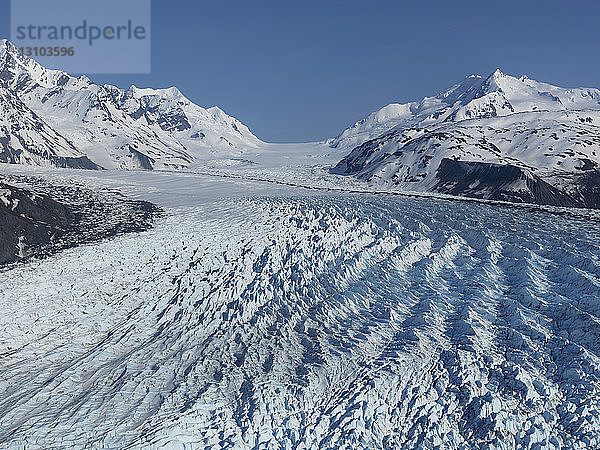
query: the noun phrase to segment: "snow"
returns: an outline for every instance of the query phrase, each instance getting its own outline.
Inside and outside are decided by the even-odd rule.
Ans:
[[[96,85],[85,77],[75,78],[58,71],[50,71],[24,56],[8,43],[4,43],[0,62],[7,68],[6,89],[0,88],[0,94],[6,107],[0,107],[0,135],[8,135],[8,141],[0,139],[5,151],[3,161],[24,164],[94,168],[94,164],[106,169],[188,171],[204,173],[211,170],[234,169],[241,173],[263,171],[263,178],[279,177],[280,170],[269,170],[287,165],[287,177],[295,168],[303,173],[337,165],[335,173],[355,176],[386,190],[393,185],[405,191],[434,192],[438,183],[436,173],[442,160],[449,159],[516,166],[532,174],[578,204],[595,207],[599,200],[590,186],[600,165],[600,90],[588,88],[566,89],[535,81],[524,76],[516,78],[498,70],[486,77],[471,75],[440,94],[404,104],[393,103],[371,114],[334,138],[323,142],[283,145],[262,142],[243,124],[216,106],[204,108],[191,102],[175,87],[160,89],[131,87],[125,91],[109,85]]]
[[[560,191],[576,199],[585,191],[587,205],[597,205],[597,200],[590,200],[590,181],[600,168],[600,90],[587,88],[566,89],[535,81],[526,77],[516,78],[497,70],[487,78],[471,76],[444,93],[411,105],[411,114],[399,118],[396,122],[376,122],[377,112],[342,133],[332,144],[339,148],[347,148],[349,153],[335,168],[335,173],[351,175],[386,188],[391,184],[405,191],[436,191],[438,181],[437,171],[443,159],[515,166],[533,174]],[[522,190],[522,186],[514,186],[515,191]]]
[[[8,189],[0,188],[0,202],[1,202],[6,206],[11,206],[12,204],[12,197],[11,199],[12,194],[10,190]]]
[[[153,168],[167,170],[187,169],[194,160],[209,157],[236,157],[259,146],[261,142],[246,126],[217,107],[203,108],[192,103],[175,87],[163,89],[138,88],[133,85],[125,91],[109,85],[96,85],[85,77],[76,78],[60,71],[46,69],[31,59],[20,54],[12,44],[4,42],[0,56],[0,64],[6,71],[6,78],[0,86],[0,90],[14,102],[20,101],[35,115],[44,120],[46,129],[42,134],[51,133],[70,143],[81,154],[85,154],[95,163],[107,169],[128,169]],[[51,156],[62,156],[61,150],[46,142],[38,144],[39,152],[45,152],[49,165],[52,161]],[[36,158],[28,163],[41,164]],[[4,115],[0,110],[0,124]]]
[[[187,100],[183,95],[177,88],[173,86],[168,88],[162,89],[142,88],[138,88],[134,85],[132,85],[129,90],[133,95],[138,98],[145,96],[158,96],[162,98],[173,100],[174,99],[183,99]]]
[[[373,113],[344,131],[331,142],[333,146],[351,149],[371,139],[377,138],[395,128],[428,127],[450,121],[457,121],[495,116],[504,116],[522,112],[543,111],[563,111],[600,110],[600,90],[589,88],[566,89],[535,81],[523,76],[519,78],[504,74],[498,69],[487,77],[471,75],[444,92],[432,97],[427,97],[420,101],[403,104],[391,104]]]
[[[40,173],[56,182],[72,179],[97,187],[119,187],[130,196],[154,201],[167,209],[167,215],[154,229],[76,248],[0,273],[0,441],[14,447],[166,448],[298,448],[467,447],[484,441],[491,447],[581,448],[598,446],[600,361],[598,357],[600,254],[597,224],[542,212],[525,212],[489,205],[310,190],[253,181],[159,172],[95,172],[45,169]]]
[[[45,259],[35,259],[0,271],[0,444],[9,448],[472,448],[592,448],[600,446],[600,237],[598,212],[560,208],[512,208],[490,202],[449,201],[426,192],[434,183],[432,174],[443,157],[514,164],[547,179],[581,170],[581,157],[598,162],[598,92],[591,89],[562,89],[496,72],[488,77],[471,76],[439,95],[403,105],[390,104],[326,143],[272,144],[261,142],[242,124],[216,107],[205,109],[190,102],[175,88],[122,90],[45,69],[28,59],[15,60],[15,78],[33,88],[1,103],[0,128],[21,110],[27,126],[20,136],[52,155],[80,155],[79,148],[108,171],[92,171],[0,165],[1,172],[39,175],[57,184],[75,181],[94,189],[118,189],[131,198],[153,201],[167,212],[153,229],[72,248]],[[352,153],[360,179],[331,174],[326,170],[368,139],[375,140]],[[23,154],[20,163],[50,165],[40,154]],[[145,162],[130,146],[153,160],[154,172],[139,171]],[[7,43],[0,41],[0,62],[7,56]],[[25,236],[18,243],[22,256],[28,254]],[[515,180],[508,188],[524,190],[524,180]],[[9,206],[11,199],[0,191],[0,201]]]

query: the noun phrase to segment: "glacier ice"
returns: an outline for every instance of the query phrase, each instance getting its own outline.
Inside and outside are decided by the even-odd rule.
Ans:
[[[588,448],[600,446],[600,302],[600,232],[596,222],[490,205],[360,194],[324,193],[285,188],[248,189],[248,182],[158,174],[124,174],[118,183],[131,195],[143,194],[169,211],[153,230],[70,249],[51,257],[0,273],[0,443],[11,448],[183,448],[522,448]],[[87,180],[105,185],[110,175]]]

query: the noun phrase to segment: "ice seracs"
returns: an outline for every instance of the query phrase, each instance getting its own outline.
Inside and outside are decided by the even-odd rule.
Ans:
[[[261,190],[260,185],[178,174],[109,172],[104,177],[70,172],[71,176],[116,182],[163,204],[169,213],[151,230],[80,247],[0,274],[0,351],[0,442],[11,448],[49,448],[358,449],[582,449],[600,446],[600,319],[600,227],[590,221],[477,204],[354,194],[313,195],[294,188]]]

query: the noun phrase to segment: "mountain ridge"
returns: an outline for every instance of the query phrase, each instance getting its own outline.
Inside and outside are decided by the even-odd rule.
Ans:
[[[7,40],[0,40],[0,87],[6,95],[15,96],[46,122],[53,132],[71,143],[80,152],[100,167],[116,169],[145,169],[149,168],[168,169],[187,169],[197,160],[212,154],[240,155],[243,149],[256,148],[261,142],[246,126],[217,107],[205,108],[196,105],[188,99],[175,87],[163,89],[139,88],[132,86],[128,89],[122,89],[109,85],[97,85],[85,76],[74,77],[62,71],[47,69],[32,59],[20,54],[17,48]],[[37,152],[59,158],[65,156],[49,147]],[[5,157],[4,161],[9,162],[10,158]]]
[[[153,170],[191,170],[210,167],[237,167],[242,169],[261,160],[272,176],[286,164],[311,165],[333,161],[330,173],[355,177],[366,182],[390,185],[399,190],[435,192],[497,200],[497,196],[548,202],[570,202],[572,206],[600,208],[600,90],[593,88],[562,88],[530,79],[504,74],[499,68],[487,76],[470,75],[442,92],[419,101],[389,104],[346,129],[335,138],[319,143],[283,147],[261,141],[243,124],[216,106],[204,108],[193,103],[176,87],[156,89],[131,86],[127,89],[95,84],[86,76],[73,77],[62,71],[47,69],[19,52],[9,41],[0,42],[0,162],[92,169]],[[487,176],[477,181],[479,189],[469,187],[458,193],[456,186],[464,186],[464,179],[450,179],[447,170],[440,170],[443,161],[462,161],[456,176],[471,178],[477,173]],[[535,182],[513,183],[501,179],[501,174],[515,174],[510,170],[495,170],[500,164],[532,176]],[[539,189],[546,193],[542,197],[535,195]],[[499,178],[493,182],[490,173]]]
[[[353,148],[398,126],[404,127],[429,124],[445,121],[456,121],[510,114],[514,112],[522,112],[533,111],[534,106],[545,105],[549,111],[561,109],[565,110],[586,109],[585,106],[600,109],[600,90],[593,88],[569,88],[565,89],[532,80],[525,75],[518,78],[504,74],[499,68],[488,76],[470,75],[437,95],[406,103],[391,103],[360,120],[329,141],[330,145],[337,148],[342,147]],[[521,83],[526,88],[520,92],[526,94],[526,98],[514,98],[515,82]],[[537,91],[540,96],[535,105],[531,99]],[[555,108],[556,104],[560,104],[564,108]],[[576,101],[579,96],[584,100]],[[587,96],[591,101],[585,101]]]
[[[350,145],[349,153],[332,169],[333,173],[353,176],[371,182],[390,184],[405,190],[435,192],[498,200],[502,197],[527,198],[550,204],[565,198],[572,199],[570,206],[599,208],[600,204],[597,185],[600,178],[600,90],[592,88],[566,89],[535,81],[526,77],[516,78],[497,70],[487,77],[469,77],[441,94],[423,99],[410,116],[391,119],[389,123],[380,122],[369,128],[367,120],[344,131],[332,145]],[[495,187],[490,184],[489,176],[476,182],[487,189],[457,191],[456,186],[449,186],[448,170],[438,173],[443,160],[453,160],[487,166],[486,173],[496,173]],[[536,178],[536,183],[514,185],[511,196],[502,190],[506,183],[492,165],[514,166],[523,171],[530,171]],[[554,199],[536,197],[533,191],[546,183],[556,190]],[[460,173],[471,178],[473,172],[459,170],[452,182],[461,186]]]

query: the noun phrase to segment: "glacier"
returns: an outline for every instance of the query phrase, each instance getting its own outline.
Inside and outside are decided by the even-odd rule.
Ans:
[[[600,229],[595,220],[488,204],[309,189],[250,180],[185,173],[56,170],[2,166],[5,172],[37,173],[58,184],[74,180],[93,188],[119,189],[131,198],[152,201],[167,212],[152,229],[74,248],[0,272],[0,446],[10,448],[465,448],[591,448],[600,446]]]
[[[600,153],[600,90],[588,88],[566,89],[496,71],[487,77],[472,75],[440,94],[410,103],[387,105],[327,141],[295,144],[266,143],[218,107],[200,108],[176,89],[118,88],[45,68],[21,54],[8,41],[0,40],[0,161],[0,196],[2,242],[7,249],[0,275],[0,448],[271,449],[419,449],[600,448]]]

